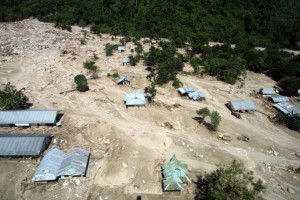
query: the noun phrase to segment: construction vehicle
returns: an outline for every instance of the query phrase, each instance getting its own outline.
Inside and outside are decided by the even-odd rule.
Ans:
[[[227,135],[221,134],[220,133],[217,137],[217,139],[223,140],[226,141],[231,141],[231,137]]]
[[[241,116],[239,112],[236,112],[232,111],[231,114],[236,117],[236,118],[241,119]]]

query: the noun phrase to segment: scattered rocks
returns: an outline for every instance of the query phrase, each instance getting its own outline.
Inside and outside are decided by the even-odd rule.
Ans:
[[[122,165],[125,169],[126,168],[129,166],[127,164],[123,162]]]

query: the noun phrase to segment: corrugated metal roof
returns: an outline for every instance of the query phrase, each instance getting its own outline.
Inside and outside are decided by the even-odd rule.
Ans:
[[[66,153],[56,148],[52,148],[44,157],[38,167],[32,179],[34,181],[52,181],[56,179],[61,176],[85,176],[89,157],[89,152],[83,149],[75,148],[71,152]]]
[[[255,110],[255,106],[253,102],[251,101],[245,101],[238,100],[234,101],[229,101],[229,103],[232,107],[233,110]]]
[[[57,110],[12,110],[10,111],[0,111],[0,125],[23,124],[54,124],[59,111]]]
[[[288,102],[289,101],[288,97],[284,96],[273,96],[269,98],[271,98],[271,100],[275,103],[284,102]]]
[[[124,63],[129,63],[130,62],[130,58],[123,58],[122,61]]]
[[[276,94],[276,90],[273,88],[263,88],[260,90],[261,94],[266,95],[275,95]]]
[[[125,81],[126,81],[130,82],[131,80],[131,78],[125,76],[121,76],[117,79],[116,83],[119,84]]]
[[[132,92],[134,93],[126,94],[124,101],[125,101],[126,106],[144,106],[146,103],[145,95],[143,93],[136,91]]]
[[[188,171],[187,165],[177,160],[175,155],[173,155],[173,156],[169,162],[162,165],[162,172],[164,176],[163,183],[163,185],[164,191],[169,190],[183,190],[184,184],[183,180],[185,180],[189,182],[191,182],[189,178],[188,177],[189,172]]]
[[[296,114],[300,114],[300,108],[293,104],[289,102],[281,102],[283,103],[279,103],[272,105],[281,111],[285,114],[288,115]]]
[[[0,156],[10,156],[14,157],[19,156],[39,156],[48,146],[51,140],[50,135],[42,134],[0,134]]]
[[[194,100],[204,99],[205,97],[204,93],[203,93],[199,91],[196,91],[188,93],[189,98],[193,99]]]

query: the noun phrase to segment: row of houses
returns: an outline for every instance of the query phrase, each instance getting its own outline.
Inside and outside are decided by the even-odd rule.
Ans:
[[[89,153],[87,150],[79,148],[75,148],[68,152],[64,152],[53,146],[43,157],[31,181],[38,182],[53,181],[64,176],[85,176],[88,165],[89,157]],[[42,156],[49,146],[53,137],[48,134],[11,134],[5,133],[0,135],[0,157],[37,157]],[[25,127],[34,125],[41,126],[59,126],[61,125],[60,121],[62,116],[59,110],[14,110],[10,111],[0,111],[0,126],[7,126],[5,127],[18,126]]]

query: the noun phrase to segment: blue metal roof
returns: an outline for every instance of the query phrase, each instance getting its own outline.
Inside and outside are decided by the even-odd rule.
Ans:
[[[275,95],[276,94],[276,90],[273,88],[263,88],[260,90],[261,94],[266,95]]]
[[[54,124],[59,111],[57,110],[13,110],[11,111],[0,111],[0,125],[23,124]]]
[[[126,81],[130,82],[131,80],[131,78],[125,76],[121,76],[117,79],[116,83],[119,84],[125,81]]]
[[[122,61],[124,63],[129,63],[130,62],[130,58],[123,58]]]
[[[50,135],[42,134],[0,134],[0,156],[14,156],[12,157],[21,156],[39,156],[48,146],[51,140]]]
[[[126,106],[144,106],[146,103],[145,95],[143,93],[136,91],[132,92],[134,93],[126,94],[124,101],[125,101]]]
[[[255,106],[253,102],[251,101],[246,101],[236,100],[234,101],[229,101],[229,104],[233,110],[255,110]]]
[[[284,96],[273,96],[269,98],[271,98],[271,100],[275,103],[284,102],[288,102],[289,101],[288,97]]]
[[[117,50],[120,51],[125,51],[125,47],[123,46],[118,46]]]
[[[287,115],[300,114],[300,108],[293,104],[289,102],[281,102],[283,103],[279,103],[272,105],[275,107],[285,114]]]
[[[32,179],[34,181],[51,181],[55,180],[61,176],[85,176],[89,158],[89,152],[83,149],[75,148],[71,152],[66,153],[56,148],[52,148],[44,157],[40,163]]]

